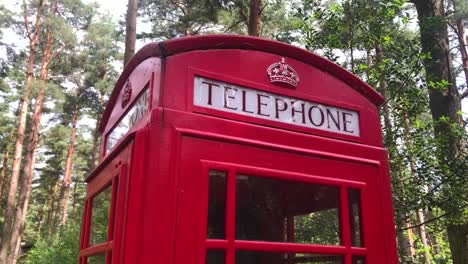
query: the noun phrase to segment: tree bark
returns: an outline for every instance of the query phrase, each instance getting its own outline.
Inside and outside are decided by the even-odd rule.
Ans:
[[[424,250],[424,262],[427,264],[431,264],[431,259],[430,248],[428,243],[425,225],[425,220],[424,213],[422,209],[418,209],[417,213],[418,219],[418,224],[420,224],[419,228],[419,232],[421,240]]]
[[[95,127],[92,134],[93,136],[93,143],[90,158],[87,165],[88,169],[87,174],[91,173],[94,169],[100,157],[100,140],[99,125],[101,121],[102,115],[102,110],[104,109],[105,101],[104,94],[100,94],[99,99],[101,111],[98,111],[97,115],[96,116],[96,122]],[[105,74],[103,78],[104,80],[105,76]]]
[[[451,225],[447,228],[447,232],[449,240],[450,247],[452,255],[453,264],[464,264],[468,263],[468,249],[467,245],[468,235],[468,223],[460,225]]]
[[[54,222],[54,214],[55,210],[54,206],[59,186],[59,182],[57,179],[50,190],[48,202],[47,207],[47,216],[46,223],[47,233],[47,237],[50,239],[52,237],[53,227],[55,223]]]
[[[67,215],[68,205],[70,193],[70,187],[72,180],[72,176],[71,178],[72,173],[73,159],[75,145],[76,131],[77,124],[79,113],[79,108],[80,107],[76,106],[73,112],[72,119],[72,128],[70,134],[70,140],[66,158],[66,162],[63,181],[62,182],[61,190],[58,202],[59,205],[57,209],[61,210],[61,225],[65,225],[67,219]]]
[[[461,108],[461,100],[457,89],[452,71],[452,63],[450,53],[448,38],[448,33],[443,0],[413,0],[417,10],[420,28],[422,51],[432,55],[424,61],[424,65],[426,73],[426,82],[429,84],[440,84],[437,88],[429,88],[429,100],[432,118],[434,121],[434,134],[440,145],[438,158],[441,164],[446,164],[456,160],[458,154],[462,146],[462,142],[453,131],[452,124],[463,125],[461,115],[459,115]],[[453,264],[464,264],[468,263],[468,238],[467,231],[468,221],[463,224],[450,224],[447,228],[450,246],[453,260]],[[442,121],[442,119],[448,119],[448,122]],[[445,82],[447,85],[440,87]],[[449,187],[455,187],[447,183]],[[455,185],[458,183],[451,183]]]
[[[15,264],[19,255],[18,248],[19,250],[18,243],[20,243],[24,227],[28,207],[34,168],[35,166],[36,157],[35,153],[38,145],[41,125],[42,112],[45,95],[45,89],[48,76],[48,69],[52,56],[52,49],[53,39],[51,30],[47,30],[46,41],[42,57],[40,72],[40,83],[33,112],[31,128],[29,132],[29,141],[27,146],[25,160],[21,182],[15,221],[13,227],[10,244],[10,248],[14,250],[13,254],[10,254],[10,263]],[[56,8],[56,4],[54,4],[54,9]]]
[[[10,143],[13,139],[14,135],[14,129],[11,129],[9,137],[9,141],[6,146],[4,151],[2,164],[2,168],[0,172],[0,202],[2,202],[3,198],[3,186],[5,181],[7,177],[6,178],[8,164],[10,151]]]
[[[29,105],[29,99],[31,91],[32,82],[34,78],[34,68],[36,60],[37,47],[39,42],[43,14],[42,14],[44,2],[40,0],[37,7],[37,12],[33,32],[29,28],[29,23],[26,11],[24,9],[24,16],[29,42],[29,51],[25,82],[22,96],[20,100],[19,112],[17,128],[17,136],[15,144],[12,167],[10,178],[9,192],[8,192],[4,224],[2,232],[2,242],[0,246],[0,263],[7,263],[7,259],[11,249],[9,243],[12,237],[13,225],[15,219],[16,199],[16,195],[21,164],[25,131],[27,117]],[[23,1],[24,8],[26,9],[26,3]]]
[[[462,18],[458,18],[456,21],[457,35],[462,62],[464,75],[465,75],[465,84],[467,85],[467,89],[464,94],[465,97],[468,96],[468,47],[467,38],[465,32],[464,22]]]
[[[253,36],[260,36],[261,26],[261,14],[262,10],[261,9],[261,5],[262,1],[260,0],[250,0],[249,11],[248,31],[248,35]]]
[[[136,29],[137,7],[137,0],[128,0],[127,12],[126,19],[126,27],[125,46],[124,61],[124,65],[126,65],[135,52],[136,34]]]

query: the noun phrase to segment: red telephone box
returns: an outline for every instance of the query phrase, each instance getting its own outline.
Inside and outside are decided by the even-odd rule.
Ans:
[[[118,80],[102,119],[100,130],[102,134],[101,163],[87,179],[87,196],[83,218],[79,263],[247,264],[344,263],[396,264],[397,259],[387,151],[383,148],[378,108],[384,99],[365,83],[335,64],[309,52],[283,43],[257,38],[237,36],[203,36],[171,40],[147,45],[133,57]]]

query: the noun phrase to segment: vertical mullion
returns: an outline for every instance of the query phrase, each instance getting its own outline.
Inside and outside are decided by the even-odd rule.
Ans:
[[[341,236],[341,240],[344,245],[346,248],[345,260],[344,264],[351,264],[352,259],[351,258],[351,236],[349,224],[350,222],[349,218],[348,197],[347,187],[343,184],[340,189],[340,204],[341,202],[340,209],[341,214],[340,212],[341,231],[342,229]]]
[[[115,214],[114,216],[116,206],[117,196],[118,180],[118,176],[114,176],[112,179],[111,184],[112,184],[111,191],[111,197],[109,213],[108,226],[108,234],[107,241],[109,241],[113,240],[114,232],[114,224]]]
[[[89,247],[90,234],[91,230],[91,224],[92,210],[94,197],[93,197],[87,200],[87,202],[86,223],[85,224],[85,232],[83,245],[83,249]]]
[[[87,217],[88,215],[87,210],[88,212],[88,199],[85,199],[84,205],[84,209],[82,215],[81,231],[80,236],[80,245],[79,249],[81,250],[85,248],[86,247],[85,243],[86,231],[86,224],[88,221]]]
[[[235,236],[235,231],[236,199],[236,174],[234,170],[229,170],[227,177],[227,183],[226,212],[226,227],[225,225],[226,232],[226,236],[227,242],[226,257],[225,264],[234,264],[235,250],[234,246]]]

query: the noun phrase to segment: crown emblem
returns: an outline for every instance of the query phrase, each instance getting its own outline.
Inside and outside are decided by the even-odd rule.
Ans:
[[[267,72],[268,75],[271,83],[283,83],[288,84],[294,87],[296,87],[299,82],[300,81],[296,71],[290,66],[285,63],[285,58],[281,58],[281,62],[274,63],[268,67]]]
[[[129,80],[128,79],[125,85],[125,88],[122,95],[121,103],[121,107],[123,108],[127,105],[131,98],[132,90],[132,86]]]

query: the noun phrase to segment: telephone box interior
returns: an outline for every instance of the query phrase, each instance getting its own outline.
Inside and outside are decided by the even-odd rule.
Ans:
[[[250,37],[217,35],[175,39],[146,45],[129,61],[116,84],[100,123],[102,139],[100,163],[87,179],[87,190],[80,243],[80,264],[89,263],[263,264],[364,264],[397,263],[395,236],[387,153],[383,147],[378,108],[384,99],[365,83],[334,63],[302,49],[279,42]]]

